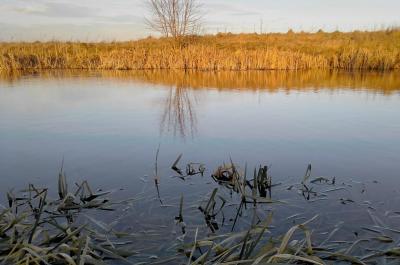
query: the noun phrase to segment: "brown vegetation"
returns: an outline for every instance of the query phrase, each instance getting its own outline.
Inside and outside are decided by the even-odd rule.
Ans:
[[[111,70],[156,69],[177,69],[210,71],[231,70],[239,71],[248,70],[278,70],[324,69],[367,70],[391,70],[400,68],[400,30],[395,29],[374,32],[328,33],[321,32],[315,33],[259,34],[219,34],[211,36],[192,37],[184,47],[175,45],[170,37],[158,39],[152,38],[129,42],[95,43],[64,43],[60,42],[10,43],[0,44],[0,71],[36,69],[96,69]]]

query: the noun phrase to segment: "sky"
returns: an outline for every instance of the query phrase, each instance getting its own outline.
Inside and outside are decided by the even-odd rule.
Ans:
[[[202,5],[202,9],[204,25],[203,33],[230,32],[286,32],[289,28],[298,31],[316,31],[320,29],[327,31],[371,30],[400,25],[400,0],[236,0],[198,0]],[[143,0],[0,0],[0,41],[33,41],[37,40],[96,41],[129,40],[141,38],[151,35],[156,36],[146,25],[144,21],[147,11]]]

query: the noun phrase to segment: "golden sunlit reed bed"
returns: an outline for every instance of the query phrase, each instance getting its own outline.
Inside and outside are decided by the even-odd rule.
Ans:
[[[131,70],[154,69],[186,69],[208,71],[231,70],[239,71],[248,70],[285,70],[318,69],[373,70],[387,70],[400,69],[400,29],[389,29],[372,32],[362,32],[358,31],[347,33],[336,32],[328,33],[320,31],[316,33],[295,33],[291,31],[284,34],[277,33],[263,34],[238,34],[222,33],[214,35],[191,37],[183,44],[177,45],[172,39],[164,38],[149,38],[141,40],[128,42],[96,43],[63,42],[7,43],[0,44],[0,71],[9,72],[14,70],[43,69],[76,69]]]

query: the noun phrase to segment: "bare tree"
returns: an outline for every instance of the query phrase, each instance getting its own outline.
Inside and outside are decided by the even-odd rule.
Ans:
[[[152,29],[161,33],[167,37],[172,37],[176,39],[179,39],[183,37],[196,34],[200,31],[202,15],[201,14],[201,6],[198,2],[198,0],[145,0],[151,14],[151,18],[146,18],[147,23]]]

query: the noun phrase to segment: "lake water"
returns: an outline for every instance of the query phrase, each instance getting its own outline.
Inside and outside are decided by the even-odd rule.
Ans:
[[[122,189],[116,196],[131,196],[146,190],[154,199],[156,194],[152,182],[156,152],[160,144],[158,161],[161,197],[168,203],[177,203],[181,193],[194,203],[207,194],[213,184],[210,175],[219,165],[231,159],[243,167],[246,162],[249,169],[259,165],[270,165],[273,181],[287,183],[288,178],[300,182],[308,164],[313,166],[312,175],[335,177],[340,181],[351,181],[371,186],[371,191],[365,199],[351,193],[344,193],[347,198],[387,203],[381,210],[394,210],[388,199],[398,199],[400,184],[400,73],[272,72],[191,73],[154,71],[150,72],[47,72],[26,74],[0,78],[0,195],[12,188],[22,188],[28,183],[53,187],[57,184],[57,175],[63,158],[68,178],[71,182],[86,179],[95,187]],[[180,153],[184,154],[181,161],[183,169],[188,161],[205,163],[207,170],[204,177],[196,176],[189,181],[174,178],[170,166]],[[176,209],[161,208],[159,217],[153,219],[142,212],[142,217],[154,224],[172,222]],[[334,203],[328,212],[344,210]],[[317,212],[318,203],[306,207],[312,212]],[[354,218],[354,213],[347,218]]]

